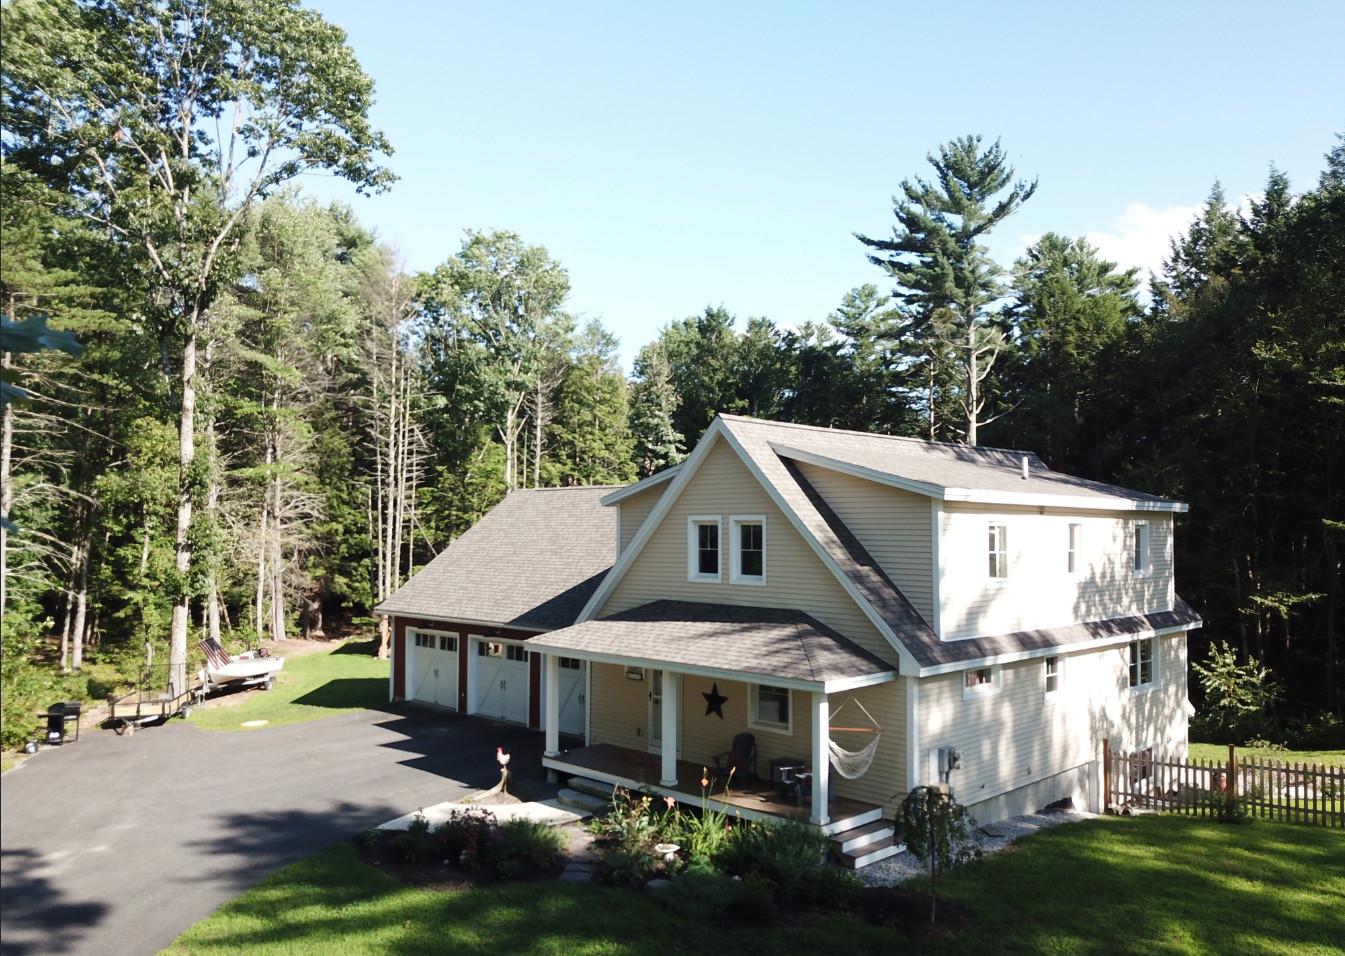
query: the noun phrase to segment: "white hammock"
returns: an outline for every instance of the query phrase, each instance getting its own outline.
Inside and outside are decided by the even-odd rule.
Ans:
[[[828,738],[828,746],[831,764],[841,776],[847,779],[856,779],[866,773],[872,764],[881,736],[881,728],[860,702],[852,697],[843,702],[834,715],[833,719],[852,700],[874,726],[871,731],[866,728],[841,728],[829,727],[829,731],[840,730],[850,730],[860,732],[872,732],[874,737],[866,746],[857,751],[847,751],[842,748],[832,739]]]

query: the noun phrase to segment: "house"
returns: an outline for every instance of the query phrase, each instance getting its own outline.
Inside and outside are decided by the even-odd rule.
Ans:
[[[393,696],[425,699],[421,642],[438,633],[471,634],[473,662],[489,664],[492,642],[512,642],[520,670],[530,667],[528,725],[546,730],[546,767],[680,796],[699,793],[700,772],[744,730],[755,736],[758,773],[777,784],[782,767],[809,770],[810,818],[831,832],[891,812],[895,797],[920,784],[945,782],[982,822],[1033,810],[1062,799],[1097,809],[1101,739],[1120,749],[1184,756],[1187,737],[1186,636],[1201,620],[1173,591],[1173,514],[1186,509],[1178,502],[1052,472],[1034,455],[720,415],[683,464],[625,488],[516,492],[378,610],[395,615]],[[457,710],[490,713],[489,667],[476,677],[459,657]],[[561,735],[582,729],[585,746],[563,749]],[[605,555],[589,546],[604,526],[611,531]],[[559,575],[582,552],[589,563]],[[524,720],[518,707],[503,716]]]

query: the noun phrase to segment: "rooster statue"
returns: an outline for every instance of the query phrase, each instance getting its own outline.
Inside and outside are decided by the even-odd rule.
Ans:
[[[508,766],[511,758],[510,754],[503,751],[503,747],[497,747],[497,752],[496,759],[501,768],[501,781],[499,787],[500,790],[507,792],[508,788],[509,774]]]

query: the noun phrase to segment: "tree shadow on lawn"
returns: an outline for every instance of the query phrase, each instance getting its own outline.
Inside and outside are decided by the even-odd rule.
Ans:
[[[34,874],[44,863],[40,855],[29,849],[3,850],[4,896],[3,938],[0,942],[0,953],[4,956],[24,956],[41,953],[63,953],[79,949],[84,935],[82,931],[101,922],[109,908],[101,902],[74,902],[67,899],[59,884]]]
[[[323,708],[340,709],[375,709],[387,703],[387,691],[388,683],[386,677],[369,677],[365,678],[335,678],[295,699],[294,703]]]

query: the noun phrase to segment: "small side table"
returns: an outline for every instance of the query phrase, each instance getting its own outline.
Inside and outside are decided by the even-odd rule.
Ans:
[[[807,761],[801,758],[783,757],[770,761],[771,780],[779,796],[784,797],[795,789],[794,775],[807,766]]]

